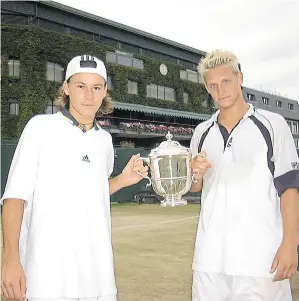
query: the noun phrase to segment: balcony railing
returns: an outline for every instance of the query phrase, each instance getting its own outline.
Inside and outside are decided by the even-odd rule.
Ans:
[[[119,129],[126,131],[128,130],[138,132],[145,132],[149,133],[165,134],[169,131],[174,134],[181,135],[192,135],[194,131],[194,129],[189,127],[188,128],[180,126],[169,126],[162,124],[143,123],[139,122],[121,122],[119,126]]]
[[[185,125],[184,126],[177,124],[169,124],[157,122],[147,121],[143,120],[140,122],[130,120],[120,121],[123,119],[118,119],[114,118],[113,120],[108,119],[104,119],[97,121],[103,128],[114,131],[117,130],[123,132],[135,132],[139,134],[146,133],[161,135],[161,134],[165,135],[169,130],[173,134],[183,136],[191,136],[194,132],[195,126]]]

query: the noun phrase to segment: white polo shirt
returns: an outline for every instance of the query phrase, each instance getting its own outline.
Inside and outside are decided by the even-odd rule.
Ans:
[[[280,208],[280,196],[289,187],[299,188],[299,163],[294,141],[286,121],[280,115],[266,111],[257,109],[250,105],[249,110],[230,134],[217,122],[219,111],[214,114],[209,120],[198,125],[191,140],[191,150],[194,155],[205,149],[207,157],[212,166],[204,176],[202,194],[202,202],[196,241],[193,264],[194,270],[244,276],[271,277],[270,270],[275,255],[281,243],[283,234],[282,219]]]
[[[115,283],[112,245],[111,238],[110,199],[108,179],[113,170],[114,154],[111,135],[97,126],[85,133],[76,126],[76,121],[68,118],[60,112],[53,115],[42,115],[34,117],[27,124],[20,139],[13,158],[5,191],[1,201],[8,198],[16,198],[25,200],[26,204],[22,226],[20,243],[21,261],[24,268],[27,280],[27,298],[84,298],[113,296],[117,293]]]

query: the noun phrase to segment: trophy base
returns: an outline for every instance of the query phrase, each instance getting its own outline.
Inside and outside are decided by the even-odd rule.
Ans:
[[[167,197],[162,201],[160,205],[163,207],[168,207],[183,206],[188,204],[186,200],[185,200],[180,197],[176,197],[172,196],[174,197],[168,196],[170,197]]]

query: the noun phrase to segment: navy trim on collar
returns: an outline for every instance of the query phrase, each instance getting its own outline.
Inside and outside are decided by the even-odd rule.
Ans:
[[[86,131],[83,125],[78,122],[71,114],[67,109],[63,109],[62,108],[61,113],[72,122],[72,124],[80,129],[84,132],[86,132]],[[93,128],[94,126],[95,130],[99,130],[99,126],[96,121],[96,119],[94,119],[93,124]]]
[[[248,103],[247,103],[249,106],[248,110],[245,114],[242,119],[244,119],[254,114],[256,109],[252,104]],[[214,123],[218,123],[219,113],[220,115],[220,109],[218,109],[212,116],[211,118]]]

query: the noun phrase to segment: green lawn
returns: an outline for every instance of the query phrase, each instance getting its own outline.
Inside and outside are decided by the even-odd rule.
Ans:
[[[133,204],[112,204],[112,230],[116,277],[117,285],[119,293],[118,297],[118,301],[191,301],[191,286],[192,272],[191,268],[194,244],[200,206],[192,204],[183,207],[165,208],[155,204],[150,205],[146,204],[141,205]],[[294,301],[299,301],[299,272],[292,281]]]
[[[113,241],[115,257],[116,279],[119,292],[119,301],[187,301],[191,300],[191,281],[192,273],[191,268],[194,243],[197,226],[199,210],[199,205],[191,204],[183,207],[169,208],[164,208],[158,205],[137,205],[133,204],[119,205],[112,205],[113,237]],[[299,271],[292,281],[293,301],[299,301]]]

